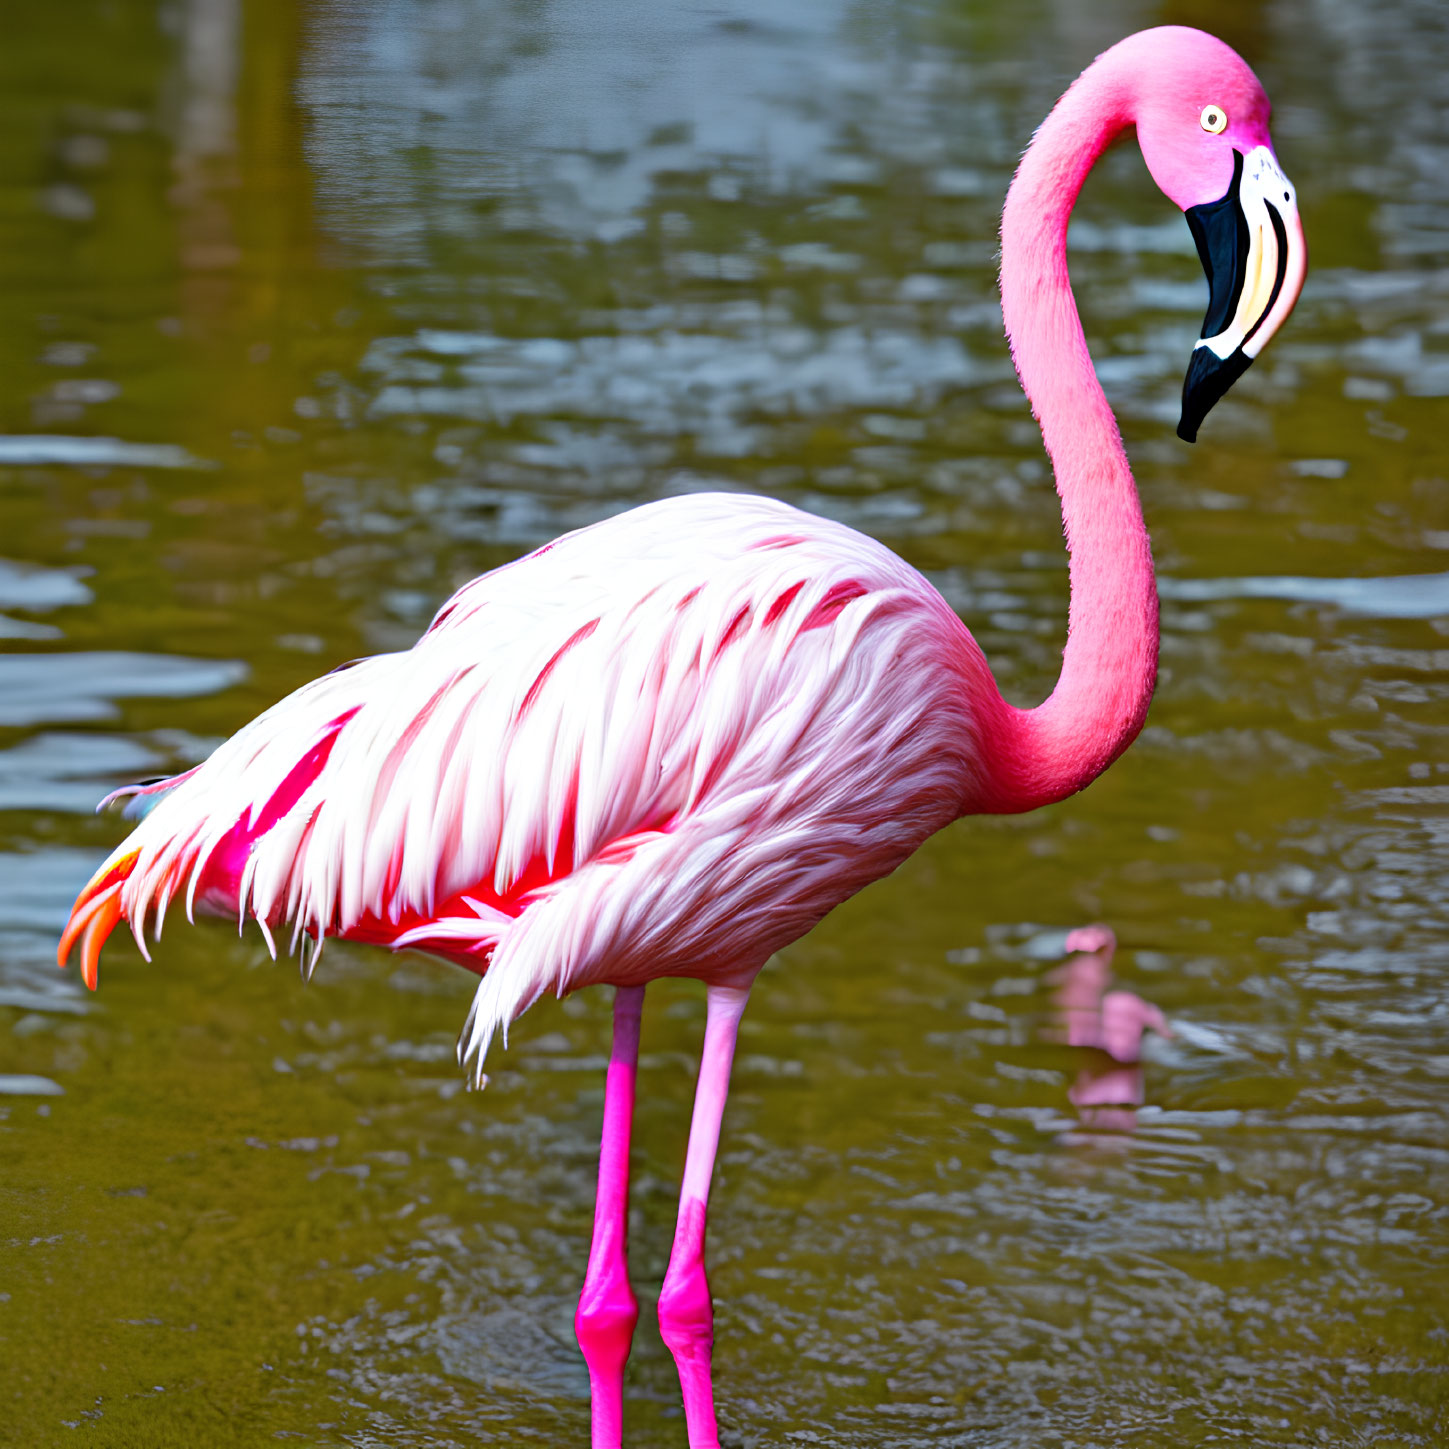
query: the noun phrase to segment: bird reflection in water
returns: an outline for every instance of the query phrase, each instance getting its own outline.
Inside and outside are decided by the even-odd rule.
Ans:
[[[1137,1108],[1143,1104],[1145,1091],[1141,1054],[1143,1039],[1148,1029],[1167,1039],[1174,1036],[1161,1010],[1129,990],[1112,989],[1112,960],[1118,943],[1110,927],[1093,925],[1071,931],[1064,942],[1069,958],[1050,975],[1057,1020],[1049,1039],[1089,1050],[1090,1056],[1067,1093],[1084,1127],[1097,1131],[1132,1133],[1137,1125]]]

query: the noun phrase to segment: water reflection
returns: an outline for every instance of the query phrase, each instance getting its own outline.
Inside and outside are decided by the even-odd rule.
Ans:
[[[1145,1033],[1150,1030],[1169,1040],[1174,1035],[1161,1010],[1130,991],[1111,989],[1113,957],[1117,946],[1115,934],[1107,926],[1095,925],[1070,931],[1064,945],[1071,958],[1049,975],[1059,1021],[1055,1037],[1070,1046],[1088,1049],[1097,1059],[1083,1065],[1067,1094],[1087,1128],[1130,1133],[1137,1125],[1136,1109],[1146,1100],[1141,1048]]]
[[[0,657],[0,726],[18,726],[107,720],[118,716],[118,700],[139,697],[175,699],[214,693],[242,679],[248,670],[240,661],[217,661],[125,652],[76,652],[49,654],[12,654]]]
[[[1187,603],[1222,599],[1275,599],[1332,605],[1353,614],[1375,618],[1406,618],[1429,619],[1449,617],[1449,572],[1384,578],[1317,578],[1285,577],[1217,579],[1159,579],[1159,592],[1163,598]]]
[[[239,42],[242,16],[240,0],[185,0],[178,13],[182,44],[181,90],[172,163],[176,178],[168,197],[180,216],[179,257],[185,273],[181,291],[181,314],[195,328],[228,309],[232,288],[228,276],[242,260],[228,203],[236,188],[236,97],[240,65]]]

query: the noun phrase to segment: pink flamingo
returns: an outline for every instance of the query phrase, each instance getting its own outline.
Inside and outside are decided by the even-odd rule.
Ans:
[[[1270,149],[1268,100],[1248,67],[1223,43],[1191,29],[1163,28],[1131,36],[1095,61],[1054,108],[1026,153],[1007,197],[1002,230],[1002,306],[1016,364],[1054,463],[1070,555],[1071,611],[1060,679],[1047,702],[1028,710],[1004,702],[981,650],[936,590],[891,551],[852,530],[762,498],[705,494],[657,502],[569,535],[462,588],[411,651],[364,660],[309,684],[253,721],[190,773],[129,791],[150,811],[80,895],[59,948],[62,962],[79,937],[86,984],[95,987],[100,945],[121,919],[141,946],[172,900],[257,923],[274,955],[273,931],[286,924],[316,952],[328,936],[428,950],[482,977],[458,1049],[480,1082],[489,1041],[541,995],[606,982],[616,988],[593,1240],[575,1327],[591,1379],[594,1449],[621,1444],[622,1376],[638,1312],[625,1265],[628,1157],[643,990],[656,977],[693,977],[707,984],[707,1023],[673,1247],[659,1302],[660,1332],[676,1358],[691,1449],[718,1444],[710,1369],[713,1314],[703,1255],[708,1194],[739,1021],[762,963],[866,883],[893,870],[931,834],[966,813],[1025,811],[1081,790],[1125,749],[1141,727],[1154,686],[1159,629],[1149,541],[1119,431],[1094,374],[1067,276],[1067,218],[1088,170],[1111,139],[1133,125],[1157,185],[1187,213],[1210,281],[1211,306],[1184,385],[1184,438],[1285,321],[1301,288],[1306,256],[1294,199]]]

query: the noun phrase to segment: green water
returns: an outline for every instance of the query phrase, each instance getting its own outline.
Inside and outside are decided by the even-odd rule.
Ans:
[[[1133,456],[1163,578],[1163,676],[1145,735],[1085,796],[1031,817],[959,824],[769,965],[746,1015],[711,1218],[718,1396],[727,1444],[844,1446],[1433,1445],[1449,1442],[1449,686],[1449,26],[1435,0],[1389,3],[676,6],[326,0],[80,0],[11,8],[0,63],[0,909],[0,1442],[28,1445],[582,1445],[588,1386],[570,1327],[589,1231],[609,1008],[604,993],[534,1007],[481,1095],[463,1092],[452,1049],[472,980],[426,960],[335,947],[310,986],[222,924],[172,925],[151,967],[117,937],[94,998],[52,963],[69,900],[125,826],[90,809],[115,784],[184,767],[279,695],[346,658],[409,643],[453,586],[569,527],[668,492],[723,485],[769,492],[871,531],[928,573],[960,610],[1020,703],[1049,690],[1065,627],[1065,573],[1055,501],[992,303],[995,220],[1014,159],[1065,82],[1123,32],[1166,19],[1207,24],[1244,50],[1277,102],[1277,149],[1299,192],[1314,265],[1296,317],[1188,448],[1173,437],[1178,388],[1206,295],[1187,231],[1128,147],[1107,158],[1082,199],[1071,264],[1091,342]],[[644,1313],[626,1388],[629,1445],[682,1445],[676,1385],[651,1309],[667,1253],[703,1013],[698,989],[662,982],[646,1001],[631,1234]],[[1098,918],[1119,931],[1118,980],[1164,1009],[1177,1036],[1152,1042],[1136,1117],[1078,1116],[1067,1095],[1088,1057],[1053,1040],[1049,972],[1067,927]],[[34,437],[119,440],[68,463]]]

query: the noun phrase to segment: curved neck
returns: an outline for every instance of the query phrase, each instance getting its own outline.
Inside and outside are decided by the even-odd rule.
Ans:
[[[984,778],[975,809],[1001,812],[1025,810],[1063,798],[1087,785],[1127,747],[1143,725],[1155,682],[1158,646],[1158,607],[1148,534],[1119,430],[1094,371],[1070,285],[1066,254],[1067,222],[1086,175],[1107,144],[1134,121],[1131,79],[1109,51],[1082,75],[1043,123],[1025,155],[1009,191],[1003,215],[1001,285],[1004,320],[1018,374],[1030,401],[1053,464],[1070,561],[1069,626],[1061,673],[1051,696],[1036,709],[1022,710],[999,700],[999,712],[984,731]]]

